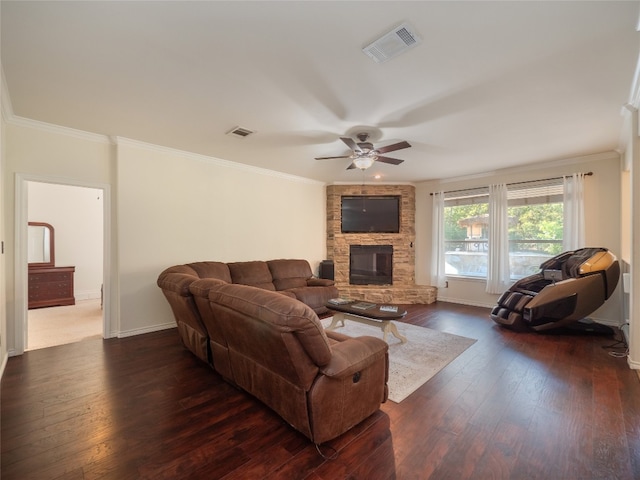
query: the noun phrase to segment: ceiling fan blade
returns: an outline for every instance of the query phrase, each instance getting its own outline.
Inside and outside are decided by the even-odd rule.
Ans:
[[[397,165],[401,164],[404,160],[388,157],[382,156],[377,156],[377,161],[390,164]]]
[[[347,156],[337,156],[321,157],[317,157],[314,159],[318,160],[337,159],[350,158],[350,155],[345,155]]]
[[[378,153],[386,153],[402,149],[411,147],[411,146],[408,142],[404,141],[383,147],[377,148],[376,149]]]
[[[353,163],[351,163],[347,168],[347,170],[354,169],[356,168],[355,164]]]
[[[362,149],[354,142],[354,140],[348,137],[340,137],[341,140],[352,150],[357,153],[362,153]]]

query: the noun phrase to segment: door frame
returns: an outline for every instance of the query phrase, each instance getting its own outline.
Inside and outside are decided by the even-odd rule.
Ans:
[[[102,335],[104,339],[118,336],[112,316],[111,287],[111,261],[112,257],[111,234],[111,196],[110,185],[73,179],[49,176],[17,173],[15,188],[15,221],[14,230],[15,234],[14,277],[14,303],[15,307],[14,324],[15,334],[14,355],[19,355],[24,353],[27,344],[28,294],[28,254],[27,250],[28,204],[28,182],[36,182],[98,189],[103,191],[103,330]]]

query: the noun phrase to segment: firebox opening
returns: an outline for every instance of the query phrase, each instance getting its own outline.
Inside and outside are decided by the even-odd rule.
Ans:
[[[392,284],[393,272],[393,245],[350,245],[349,283],[353,285],[388,285]]]

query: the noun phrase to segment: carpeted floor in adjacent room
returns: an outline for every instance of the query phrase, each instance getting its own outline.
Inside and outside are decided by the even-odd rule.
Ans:
[[[103,330],[103,318],[100,299],[78,300],[75,305],[41,308],[28,310],[28,329],[27,350],[33,350],[70,343],[97,336],[101,338]]]

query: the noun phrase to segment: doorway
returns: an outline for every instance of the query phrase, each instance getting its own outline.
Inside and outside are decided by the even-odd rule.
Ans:
[[[52,226],[54,255],[55,265],[44,270],[39,265],[36,270],[29,267],[29,278],[33,285],[29,285],[26,350],[31,350],[64,344],[102,335],[103,321],[101,305],[103,270],[103,198],[102,189],[29,181],[27,185],[28,204],[27,215],[29,223],[42,222]],[[58,288],[49,279],[59,281],[71,282],[74,303],[70,305],[60,303],[54,294],[49,301],[38,300],[39,308],[34,308],[32,295],[46,296],[45,290]],[[29,233],[28,263],[32,265],[32,245]]]
[[[56,264],[62,266],[70,265],[75,267],[73,292],[78,306],[88,302],[101,309],[97,314],[101,338],[110,338],[118,334],[112,332],[110,282],[111,255],[110,250],[111,227],[110,218],[110,185],[25,174],[16,174],[16,182],[14,299],[15,311],[14,333],[15,347],[9,355],[21,355],[27,348],[29,342],[28,277],[28,222],[44,217],[54,226],[60,226],[56,231]],[[37,196],[47,198],[44,203]],[[90,248],[86,247],[93,244],[93,255]]]

